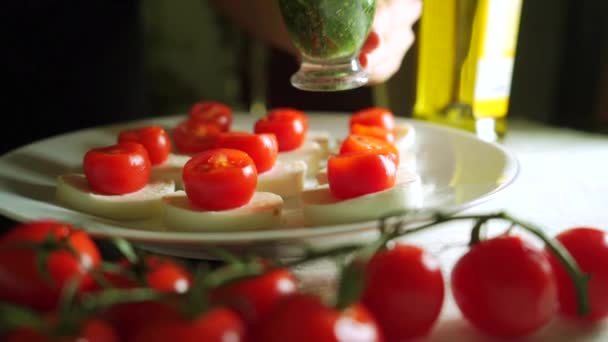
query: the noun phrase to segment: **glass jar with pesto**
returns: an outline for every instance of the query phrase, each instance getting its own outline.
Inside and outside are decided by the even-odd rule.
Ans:
[[[376,6],[376,0],[279,0],[280,7],[283,18],[291,39],[296,48],[300,51],[302,59],[300,69],[291,78],[292,85],[302,90],[319,91],[335,91],[355,88],[367,84],[368,76],[358,63],[358,54],[370,32]]]

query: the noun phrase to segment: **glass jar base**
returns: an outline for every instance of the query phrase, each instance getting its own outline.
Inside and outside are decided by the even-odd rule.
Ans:
[[[357,88],[366,85],[369,79],[367,74],[360,65],[357,59],[343,63],[327,64],[319,64],[306,61],[303,61],[299,70],[290,79],[292,85],[300,90],[311,91],[323,91],[328,92],[335,91],[339,91]]]

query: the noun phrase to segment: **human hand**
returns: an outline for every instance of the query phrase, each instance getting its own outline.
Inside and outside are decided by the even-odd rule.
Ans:
[[[406,53],[414,41],[414,34],[412,30],[412,25],[419,19],[422,9],[422,4],[421,0],[378,0],[372,30],[365,43],[361,51],[359,59],[361,64],[369,73],[369,83],[374,84],[381,83],[387,80],[396,73],[399,69]]]

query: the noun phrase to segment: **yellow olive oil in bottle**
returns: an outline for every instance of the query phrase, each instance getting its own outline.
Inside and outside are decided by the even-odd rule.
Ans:
[[[506,134],[506,120],[522,0],[424,0],[424,5],[419,34],[419,53],[416,98],[414,117],[461,128],[477,133],[480,138],[492,141],[497,140]]]

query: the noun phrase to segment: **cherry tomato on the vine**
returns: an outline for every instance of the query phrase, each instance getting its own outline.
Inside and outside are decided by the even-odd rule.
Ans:
[[[247,323],[251,324],[267,314],[278,301],[286,296],[295,293],[298,289],[296,280],[293,274],[289,271],[285,269],[275,269],[256,277],[249,278],[215,289],[211,293],[211,298],[214,303],[228,305],[236,310]]]
[[[217,137],[221,131],[219,127],[215,125],[189,120],[187,120],[180,123],[173,129],[172,134],[175,146],[179,152],[187,154],[192,154],[204,151],[213,148],[217,140]]]
[[[356,124],[367,126],[372,126],[382,128],[388,131],[393,131],[395,128],[395,119],[393,114],[390,110],[383,108],[375,107],[371,107],[356,112],[351,115],[350,120],[350,125],[351,127]]]
[[[192,157],[185,165],[183,171],[183,182],[186,193],[191,203],[195,206],[207,210],[225,210],[239,207],[249,202],[254,195],[257,183],[257,172],[253,160],[244,152],[238,150],[218,148],[202,152]]]
[[[367,136],[376,137],[374,138],[380,139],[392,144],[395,140],[394,133],[381,127],[373,126],[369,126],[358,124],[353,124],[350,129],[350,133],[353,134]]]
[[[99,264],[101,259],[99,251],[95,244],[85,232],[69,225],[52,221],[40,221],[17,226],[0,238],[0,300],[43,310],[53,309],[56,305],[65,286],[73,279],[81,276],[80,290],[84,291],[95,285],[86,272]],[[37,263],[38,253],[43,253],[40,246],[44,241],[49,241],[49,237],[59,244],[59,249],[51,249],[42,266],[47,273],[48,278],[40,272]],[[75,253],[61,247],[61,240],[66,241]]]
[[[163,128],[159,126],[148,126],[127,130],[120,132],[118,140],[119,143],[126,142],[133,142],[142,144],[147,151],[150,159],[151,165],[157,165],[163,163],[168,157],[171,150],[171,145],[169,136]]]
[[[306,116],[303,112],[294,109],[286,108],[279,108],[271,111],[267,116],[260,119],[255,123],[254,129],[255,133],[271,133],[275,135],[278,143],[278,149],[280,152],[293,150],[299,147],[303,144],[308,128],[308,120]]]
[[[216,145],[217,148],[228,148],[240,150],[247,153],[253,160],[256,166],[258,173],[262,173],[271,169],[276,162],[278,154],[278,144],[276,138],[273,134],[256,134],[240,132],[227,132],[219,135]]]
[[[589,276],[588,290],[591,309],[589,314],[583,317],[579,316],[577,310],[577,299],[573,283],[567,272],[557,258],[549,252],[551,264],[555,272],[558,288],[558,294],[561,314],[593,322],[608,317],[608,234],[600,229],[588,227],[579,227],[567,230],[557,235],[556,239],[565,247],[575,260],[583,272]]]
[[[351,134],[342,142],[339,153],[342,154],[346,154],[356,152],[364,152],[368,151],[375,152],[382,154],[387,154],[393,157],[397,165],[399,165],[399,151],[394,145],[384,140],[370,136]]]
[[[497,337],[511,338],[520,337],[535,332],[551,320],[557,309],[557,288],[555,278],[546,254],[517,236],[502,236],[477,243],[457,262],[452,273],[452,292],[458,306],[466,319],[481,331]]]
[[[204,341],[207,342],[239,342],[244,340],[245,328],[243,323],[237,314],[228,309],[222,308],[216,308],[206,312],[202,313],[193,318],[189,318],[183,317],[180,313],[175,310],[167,310],[164,315],[159,316],[150,321],[138,331],[136,331],[130,341],[135,342],[164,342],[169,341],[192,342]]]
[[[189,120],[204,124],[211,124],[217,126],[221,132],[229,132],[233,117],[232,109],[228,106],[222,103],[215,101],[201,101],[193,105],[189,113]]]
[[[372,315],[361,304],[354,304],[342,310],[333,309],[323,304],[320,298],[307,294],[295,294],[286,297],[278,303],[254,326],[251,340],[255,342],[308,342],[312,341],[319,342],[362,342],[383,341],[380,331]]]
[[[74,336],[62,336],[60,337],[48,336],[41,332],[39,332],[29,328],[24,328],[18,329],[10,333],[6,337],[6,342],[118,342],[120,340],[112,327],[107,323],[101,320],[93,318],[85,321],[80,328],[80,331]]]
[[[360,152],[333,156],[328,159],[328,181],[330,190],[334,197],[341,199],[347,199],[388,189],[394,185],[396,177],[397,166],[393,157],[386,155],[373,152]]]
[[[387,341],[401,341],[424,336],[429,332],[437,320],[442,308],[444,296],[444,283],[439,262],[436,258],[421,248],[413,245],[398,244],[391,248],[378,252],[371,260],[366,269],[366,286],[362,298],[362,302],[374,316]]]
[[[91,190],[98,193],[109,195],[117,195],[129,193],[137,191],[143,188],[149,182],[151,171],[151,163],[146,149],[141,144],[132,142],[123,142],[118,144],[100,148],[91,149],[85,154],[83,162],[84,172]]]

